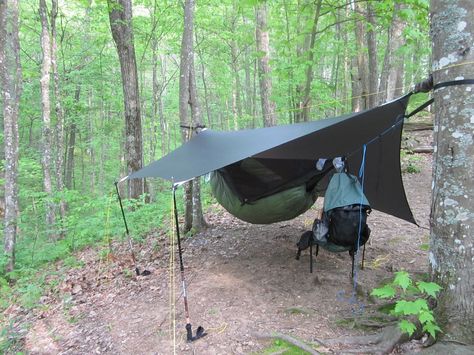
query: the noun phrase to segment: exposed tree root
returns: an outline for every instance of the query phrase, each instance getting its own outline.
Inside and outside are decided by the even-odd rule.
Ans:
[[[329,346],[340,345],[347,347],[357,345],[362,346],[358,349],[342,349],[338,352],[354,354],[360,353],[369,354],[387,354],[393,351],[393,350],[397,345],[407,341],[420,334],[415,334],[411,337],[401,331],[398,326],[388,326],[381,333],[365,336],[343,337],[332,339],[326,339],[321,341]]]
[[[320,353],[304,343],[288,335],[280,333],[256,333],[253,335],[257,338],[262,339],[280,339],[285,341],[313,355],[315,355],[320,354]]]

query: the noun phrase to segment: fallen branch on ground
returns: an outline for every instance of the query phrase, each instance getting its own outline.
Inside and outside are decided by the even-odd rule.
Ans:
[[[429,130],[433,130],[433,122],[429,121],[420,122],[406,122],[404,125],[404,130],[407,132],[420,131]]]
[[[414,153],[421,154],[429,154],[434,152],[434,148],[429,146],[430,147],[416,147],[408,150],[407,153],[412,154],[416,154]]]

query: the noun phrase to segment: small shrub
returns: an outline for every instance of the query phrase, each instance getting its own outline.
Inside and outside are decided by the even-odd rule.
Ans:
[[[396,299],[395,307],[389,312],[400,319],[399,326],[402,331],[407,333],[411,336],[415,332],[416,328],[415,324],[410,319],[410,317],[416,317],[422,325],[422,330],[430,335],[435,339],[436,333],[441,331],[435,320],[433,313],[429,308],[426,298],[431,297],[436,298],[437,294],[441,289],[439,285],[433,282],[428,282],[420,281],[414,282],[406,271],[397,271],[393,281],[379,288],[374,288],[370,295],[383,299]]]

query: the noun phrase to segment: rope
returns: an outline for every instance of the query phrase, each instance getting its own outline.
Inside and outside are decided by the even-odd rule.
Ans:
[[[176,230],[175,232],[176,225],[174,215],[175,211],[173,195],[171,197],[171,209],[170,207],[171,215],[171,230],[169,234],[169,270],[168,268],[169,276],[169,304],[170,308],[169,312],[170,316],[170,320],[169,329],[170,339],[172,343],[173,354],[176,354],[177,345],[176,340],[176,310],[175,275],[175,246]]]

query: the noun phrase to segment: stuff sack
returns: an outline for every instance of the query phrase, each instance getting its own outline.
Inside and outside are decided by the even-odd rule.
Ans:
[[[324,219],[315,219],[313,223],[312,229],[313,237],[316,242],[323,243],[327,243],[328,231],[329,231],[327,218],[322,218]],[[324,214],[323,217],[325,217]]]

